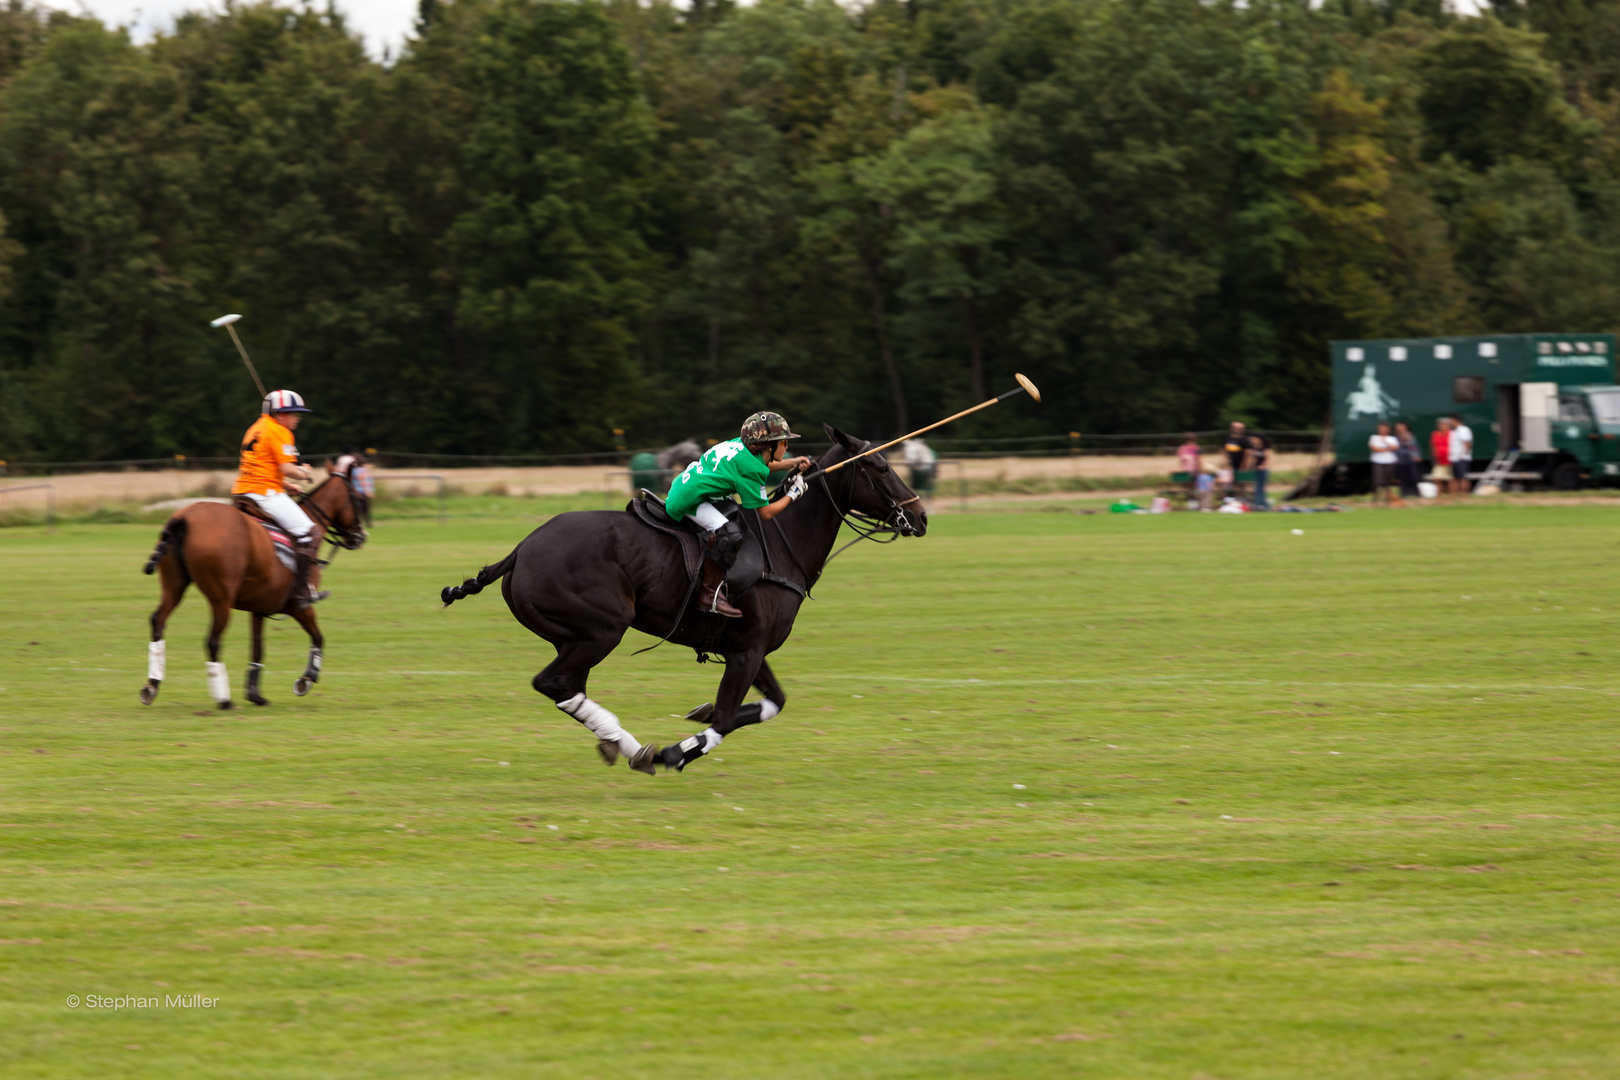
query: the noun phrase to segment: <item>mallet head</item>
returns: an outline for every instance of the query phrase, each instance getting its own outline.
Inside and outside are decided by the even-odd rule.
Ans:
[[[210,321],[210,326],[214,328],[219,328],[228,326],[238,321],[243,317],[239,314],[227,314]]]
[[[1028,394],[1033,399],[1038,403],[1042,400],[1040,392],[1033,382],[1021,373],[1015,373],[1015,379]]]

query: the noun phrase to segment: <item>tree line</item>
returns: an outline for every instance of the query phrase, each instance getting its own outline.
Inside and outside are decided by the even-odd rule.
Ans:
[[[1423,0],[871,0],[857,7],[821,0],[688,0],[421,0],[415,32],[398,55],[370,58],[339,12],[261,2],[180,17],[172,32],[143,45],[100,22],[8,1],[0,13],[0,456],[21,461],[228,453],[255,412],[257,396],[214,316],[231,311],[268,382],[300,390],[317,409],[303,440],[461,453],[583,452],[727,432],[755,408],[776,408],[804,430],[825,419],[865,435],[894,434],[1005,390],[1015,369],[1042,384],[1043,407],[987,410],[952,434],[977,436],[1205,429],[1235,418],[1274,429],[1319,426],[1327,413],[1330,338],[1616,328],[1620,283],[1620,0],[1505,0],[1480,17],[1461,17]]]

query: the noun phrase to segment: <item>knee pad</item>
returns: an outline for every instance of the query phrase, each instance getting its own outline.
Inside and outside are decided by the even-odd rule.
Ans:
[[[710,543],[710,556],[722,567],[728,569],[735,563],[738,552],[744,540],[744,535],[741,525],[733,520],[728,520],[725,524],[716,530]]]

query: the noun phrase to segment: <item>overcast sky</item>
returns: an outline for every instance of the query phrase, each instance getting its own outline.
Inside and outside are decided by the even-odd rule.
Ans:
[[[86,10],[110,25],[129,25],[136,41],[148,41],[154,32],[172,30],[174,14],[190,9],[222,9],[222,4],[205,0],[47,0],[49,5],[67,10]],[[416,0],[342,0],[335,6],[346,14],[352,28],[362,35],[371,55],[381,57],[385,44],[396,56],[414,20],[417,6]],[[1458,11],[1473,13],[1482,5],[1480,0],[1451,0]],[[326,0],[317,0],[317,6],[324,10]]]
[[[109,25],[128,25],[136,41],[146,41],[156,32],[172,32],[174,15],[189,10],[223,10],[223,4],[206,0],[47,0],[48,6],[76,12],[86,11]],[[351,27],[364,38],[368,51],[374,56],[381,56],[385,44],[396,55],[415,18],[417,7],[416,0],[341,0],[335,6],[345,14]],[[326,8],[325,0],[317,0],[315,5],[320,11]]]

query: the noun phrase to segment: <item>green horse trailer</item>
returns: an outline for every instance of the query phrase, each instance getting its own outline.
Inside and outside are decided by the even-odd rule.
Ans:
[[[1501,335],[1332,342],[1334,465],[1323,478],[1323,492],[1353,493],[1370,487],[1369,439],[1380,423],[1407,422],[1428,459],[1431,435],[1441,418],[1458,414],[1474,434],[1470,479],[1502,486],[1543,485],[1564,490],[1620,479],[1620,385],[1616,385],[1614,334],[1593,333]]]

